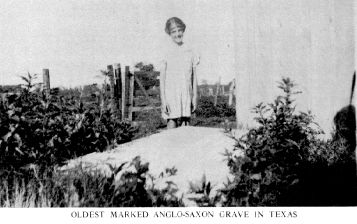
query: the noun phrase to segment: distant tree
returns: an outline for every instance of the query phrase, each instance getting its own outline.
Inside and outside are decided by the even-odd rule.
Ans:
[[[159,81],[157,77],[159,76],[159,72],[157,71],[155,71],[153,64],[145,64],[142,62],[138,62],[135,66],[135,68],[139,69],[140,73],[140,74],[138,77],[138,78],[145,89],[147,90],[153,87],[153,86],[157,86],[159,85]],[[135,88],[138,89],[137,83],[135,83]]]
[[[1,86],[0,84],[0,93],[11,92],[19,92],[21,89],[21,85],[5,85]]]
[[[142,62],[140,62],[136,64],[135,67],[136,68],[137,68],[141,71],[150,72],[154,71],[154,67],[153,64],[145,64]]]
[[[88,85],[84,85],[83,88],[83,95],[87,96],[101,92],[100,91],[100,90],[97,84],[95,82],[94,84]]]

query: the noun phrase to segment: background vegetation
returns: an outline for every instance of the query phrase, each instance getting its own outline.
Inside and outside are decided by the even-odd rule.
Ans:
[[[69,159],[93,152],[106,150],[109,147],[125,142],[130,141],[134,134],[134,131],[129,123],[120,121],[104,104],[104,99],[90,104],[85,104],[74,96],[52,94],[48,97],[35,89],[37,85],[33,83],[33,77],[29,75],[30,76],[22,78],[27,82],[19,94],[13,94],[8,96],[5,100],[0,102],[0,134],[3,138],[0,142],[0,148],[1,152],[0,159],[1,169],[10,169],[12,168],[16,170],[29,164],[48,165],[60,164]]]
[[[200,96],[198,103],[198,107],[191,122],[193,126],[216,127],[225,128],[229,128],[231,129],[235,127],[235,118],[236,114],[234,105],[230,106],[228,104],[228,96],[217,96],[217,105],[214,105],[214,96]]]
[[[137,124],[121,121],[110,107],[107,86],[100,88],[94,84],[85,88],[67,89],[51,89],[51,95],[47,96],[41,92],[34,76],[22,77],[25,83],[18,93],[8,94],[0,98],[0,207],[58,207],[79,206],[104,207],[115,206],[184,206],[182,199],[175,196],[176,191],[174,183],[167,182],[165,188],[156,188],[154,178],[148,173],[150,164],[142,164],[140,158],[136,158],[130,163],[114,167],[108,165],[111,171],[109,176],[98,170],[86,170],[80,166],[70,169],[60,169],[65,161],[93,152],[106,150],[133,139],[157,132],[166,125],[157,109],[139,113],[135,116]],[[224,188],[212,197],[210,182],[204,177],[201,185],[191,185],[191,193],[203,195],[194,199],[199,206],[264,206],[357,205],[357,183],[354,151],[356,146],[355,131],[355,107],[348,105],[340,110],[334,118],[336,129],[330,139],[324,140],[319,137],[322,132],[310,112],[296,112],[293,96],[300,93],[294,90],[294,83],[286,77],[278,86],[284,92],[271,103],[261,103],[254,108],[258,125],[236,140],[235,151],[226,153],[228,167],[234,178],[226,183]],[[215,107],[213,96],[202,96],[199,100],[198,108],[192,120],[192,125],[216,127],[235,128],[235,109],[227,105],[227,97],[219,96]],[[145,84],[155,81],[149,77],[143,86],[154,95],[156,90]],[[176,174],[168,169],[161,176],[168,176]],[[146,71],[152,72],[152,67],[141,66]]]

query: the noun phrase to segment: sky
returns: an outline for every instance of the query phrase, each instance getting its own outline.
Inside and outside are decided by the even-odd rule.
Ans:
[[[123,66],[128,65],[133,68],[136,63],[140,62],[157,64],[160,58],[161,52],[170,41],[169,37],[164,31],[166,20],[171,17],[176,16],[182,19],[187,26],[184,38],[185,42],[194,48],[201,58],[201,62],[198,68],[198,79],[214,83],[221,77],[222,83],[227,83],[234,78],[233,25],[232,0],[138,0],[47,0],[32,0],[24,1],[15,0],[1,2],[0,15],[0,85],[11,84],[17,84],[21,82],[19,76],[29,73],[34,74],[41,74],[43,68],[48,68],[50,72],[51,86],[71,87],[99,82],[102,80],[101,72],[110,64],[119,63]]]

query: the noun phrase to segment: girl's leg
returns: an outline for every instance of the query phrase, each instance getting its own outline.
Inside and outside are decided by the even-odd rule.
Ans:
[[[167,124],[167,129],[170,129],[178,127],[177,126],[177,119],[168,119]]]
[[[190,124],[190,117],[182,117],[181,120],[181,126],[189,126]]]

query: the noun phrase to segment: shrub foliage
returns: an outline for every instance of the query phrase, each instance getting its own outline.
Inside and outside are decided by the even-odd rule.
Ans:
[[[299,205],[334,205],[348,203],[348,196],[343,198],[340,191],[340,197],[334,197],[333,190],[352,192],[347,190],[356,177],[350,174],[352,160],[351,153],[347,151],[344,139],[337,139],[325,141],[318,138],[322,131],[315,122],[311,113],[295,112],[292,96],[299,93],[294,90],[294,83],[288,78],[284,78],[278,87],[283,90],[284,94],[276,98],[274,102],[269,104],[259,104],[253,110],[257,115],[255,119],[258,123],[257,127],[250,129],[247,133],[237,140],[234,153],[228,153],[228,163],[231,173],[235,176],[234,180],[227,183],[223,192],[225,199],[225,205],[230,206],[236,205],[243,206],[276,206]]]
[[[217,105],[214,105],[214,96],[201,96],[198,101],[198,107],[195,113],[195,115],[191,122],[193,126],[200,126],[219,127],[223,127],[222,123],[226,123],[229,121],[235,121],[235,110],[234,106],[229,106],[227,101],[228,101],[227,97],[223,96],[218,96]]]
[[[0,134],[1,138],[0,143],[0,159],[1,169],[13,168],[17,169],[31,163],[47,165],[59,164],[68,159],[97,151],[102,151],[117,143],[122,143],[130,140],[133,136],[134,131],[129,123],[120,121],[108,108],[102,107],[98,101],[98,105],[85,105],[80,100],[76,100],[74,97],[53,95],[47,97],[38,91],[32,91],[34,85],[32,75],[26,78],[26,87],[22,89],[21,93],[7,96],[4,100],[0,101]]]

